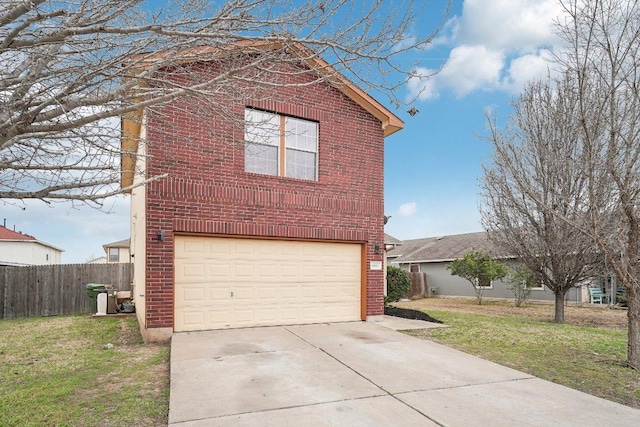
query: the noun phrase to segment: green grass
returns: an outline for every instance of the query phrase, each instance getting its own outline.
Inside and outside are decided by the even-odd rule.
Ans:
[[[423,339],[429,339],[517,370],[597,396],[640,409],[640,372],[627,367],[625,363],[627,339],[626,329],[558,324],[544,320],[534,319],[512,314],[475,314],[427,309],[429,315],[444,322],[449,328],[430,329],[404,332]],[[404,304],[408,309],[411,304]]]
[[[109,318],[95,319],[88,316],[62,316],[58,317],[0,320],[0,426],[120,426],[124,425],[147,426],[167,425],[169,389],[168,371],[169,345],[145,345],[141,340],[135,318]],[[105,349],[107,343],[113,344],[113,348]]]

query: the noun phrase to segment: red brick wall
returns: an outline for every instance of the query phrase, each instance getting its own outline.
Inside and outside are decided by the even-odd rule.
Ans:
[[[263,96],[257,91],[249,98],[223,101],[220,111],[193,99],[184,99],[150,113],[147,122],[148,147],[147,174],[151,176],[167,173],[168,177],[150,183],[147,188],[147,231],[146,320],[148,328],[173,326],[173,246],[175,233],[198,233],[358,242],[367,243],[367,269],[370,261],[382,261],[382,254],[374,254],[374,243],[383,247],[383,133],[380,122],[339,91],[323,83],[301,88],[278,88],[275,95]],[[248,173],[244,171],[243,123],[245,107],[254,107],[319,122],[318,181],[308,181]],[[367,315],[380,315],[383,311],[383,271],[369,271],[367,279]],[[309,82],[310,76],[298,75],[295,82]],[[164,242],[157,241],[158,230],[164,230]]]

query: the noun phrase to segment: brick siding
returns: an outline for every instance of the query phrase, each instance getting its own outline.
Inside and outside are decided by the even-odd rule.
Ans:
[[[274,89],[275,95],[263,96],[265,92],[255,91],[249,99],[226,99],[221,104],[225,110],[217,111],[201,101],[185,98],[151,111],[147,119],[147,175],[152,176],[167,173],[169,177],[149,183],[147,187],[146,327],[173,327],[173,247],[175,234],[225,235],[354,242],[366,243],[367,269],[370,261],[382,261],[382,253],[374,254],[374,243],[383,247],[383,132],[380,122],[337,89],[320,83],[300,88],[290,87]],[[248,173],[244,171],[243,121],[245,107],[252,107],[319,122],[318,181],[309,181]],[[367,315],[383,314],[383,271],[367,271]],[[289,77],[297,83],[309,84],[311,76],[298,75]],[[164,230],[164,241],[157,241],[158,230]]]

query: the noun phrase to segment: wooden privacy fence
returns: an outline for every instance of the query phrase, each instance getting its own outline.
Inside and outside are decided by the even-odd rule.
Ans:
[[[87,313],[92,311],[91,299],[87,295],[85,284],[90,283],[99,283],[112,285],[115,290],[130,290],[130,285],[133,278],[133,264],[127,263],[109,263],[107,264],[78,264],[11,267],[0,267],[0,319],[7,319],[19,317],[46,316],[66,314]]]
[[[412,283],[412,288],[409,293],[408,297],[412,299],[427,298],[431,296],[429,292],[427,277],[426,273],[422,272],[411,272],[409,273]]]

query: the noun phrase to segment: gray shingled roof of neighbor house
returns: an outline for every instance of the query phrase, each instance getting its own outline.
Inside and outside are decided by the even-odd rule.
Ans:
[[[103,245],[103,248],[111,247],[116,248],[129,248],[130,246],[130,240],[129,238],[123,240],[106,244]]]
[[[403,244],[404,243],[400,240],[388,234],[384,233],[384,243],[387,245],[393,245],[398,246]]]
[[[393,258],[393,263],[410,263],[433,262],[450,261],[458,258],[462,258],[464,254],[473,251],[479,251],[495,256],[499,256],[495,247],[489,240],[487,232],[476,232],[463,234],[408,240],[402,241],[402,245],[389,251],[387,257]]]

